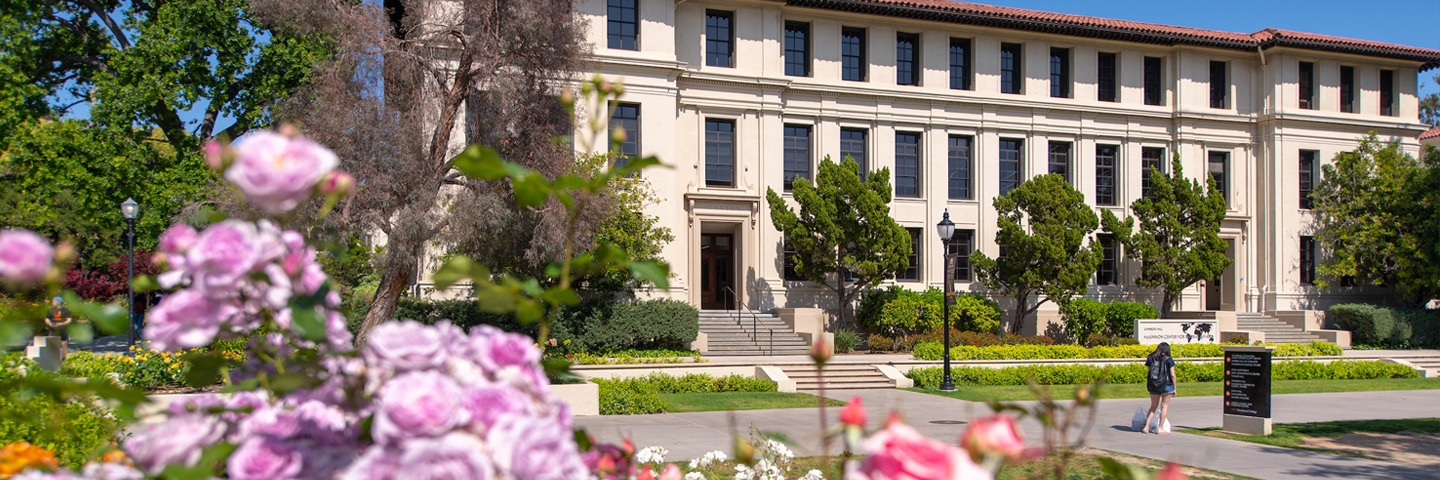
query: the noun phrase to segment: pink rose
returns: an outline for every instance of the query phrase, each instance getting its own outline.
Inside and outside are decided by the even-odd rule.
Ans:
[[[846,477],[862,480],[936,480],[989,479],[993,478],[988,471],[974,463],[966,452],[956,447],[923,437],[920,433],[892,417],[887,427],[864,441],[863,447],[867,456],[854,473]]]
[[[970,452],[972,458],[978,461],[988,454],[999,454],[1011,459],[1017,459],[1021,457],[1024,451],[1024,444],[1017,421],[1012,417],[1000,414],[990,416],[973,420],[961,436],[961,447]]]
[[[29,230],[6,230],[0,233],[0,280],[5,280],[22,283],[31,283],[43,280],[53,263],[56,250],[44,239]]]
[[[332,151],[306,138],[289,138],[274,132],[262,130],[250,133],[233,146],[237,154],[235,160],[225,172],[224,177],[239,187],[255,205],[272,214],[284,213],[293,209],[302,201],[308,198],[319,182],[339,164],[338,158]]]
[[[303,466],[303,459],[300,452],[284,442],[265,436],[256,436],[245,441],[229,456],[226,472],[231,479],[240,480],[281,480],[297,478]]]
[[[1188,476],[1186,475],[1178,464],[1171,462],[1166,465],[1154,478],[1156,480],[1187,480]]]
[[[528,336],[511,333],[496,333],[482,336],[472,335],[472,344],[475,349],[477,363],[485,370],[492,373],[497,372],[508,366],[531,367],[539,362],[541,355],[540,351],[534,346],[535,341]]]
[[[151,343],[154,348],[167,351],[185,348],[196,348],[209,344],[218,334],[221,325],[239,313],[239,308],[227,302],[213,300],[191,289],[185,289],[165,296],[157,306],[150,310],[147,321],[149,325],[144,332],[145,336]]]
[[[574,432],[561,426],[554,418],[538,418],[521,415],[504,416],[486,433],[486,443],[490,446],[495,464],[502,477],[522,479],[551,479],[555,480],[585,478],[589,475],[574,439]]]
[[[469,413],[462,404],[462,391],[456,383],[445,375],[430,371],[422,371],[403,374],[391,380],[382,388],[377,399],[378,410],[375,414],[371,433],[377,443],[393,444],[409,438],[440,436],[459,426],[469,423]]]
[[[447,356],[440,331],[412,320],[381,323],[373,329],[365,346],[365,357],[370,368],[391,369],[402,371],[417,370],[439,367],[444,364]]]
[[[863,428],[866,423],[866,413],[864,409],[861,397],[857,395],[840,411],[840,420],[842,424],[855,427]]]
[[[672,463],[667,465],[664,469],[659,478],[659,480],[682,480],[683,475],[678,466]]]
[[[239,438],[250,438],[260,436],[270,436],[280,439],[287,439],[301,432],[301,419],[298,413],[281,408],[272,406],[257,409],[237,425]]]
[[[470,412],[472,425],[477,432],[482,432],[486,431],[507,415],[528,415],[532,401],[528,396],[502,384],[494,384],[486,386],[471,388],[465,391],[462,402],[465,408]]]
[[[391,480],[397,478],[397,474],[400,470],[398,453],[381,445],[375,445],[370,447],[358,458],[337,476],[341,480]]]
[[[497,477],[492,461],[486,454],[486,446],[480,439],[468,434],[460,433],[451,433],[440,438],[410,440],[403,445],[399,458],[398,478],[418,480],[474,479],[483,480]],[[537,479],[548,478],[563,479],[584,478],[583,476],[555,477],[520,476],[511,478]]]
[[[247,277],[263,260],[262,256],[267,247],[255,224],[236,220],[226,220],[210,227],[200,234],[185,255],[185,266],[192,277],[193,287],[211,296],[222,297],[234,295]]]
[[[173,464],[192,466],[198,462],[204,448],[219,443],[222,439],[225,429],[223,425],[204,415],[192,414],[170,417],[166,422],[150,427],[147,431],[135,435],[124,441],[123,448],[136,464],[153,474],[159,474],[166,465]]]
[[[177,223],[165,230],[158,239],[159,247],[164,253],[176,255],[182,254],[192,246],[196,241],[198,237],[198,233],[189,225],[182,223]]]

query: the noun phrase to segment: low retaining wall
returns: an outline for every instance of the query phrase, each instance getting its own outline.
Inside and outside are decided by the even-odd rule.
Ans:
[[[569,405],[572,416],[595,416],[600,415],[599,404],[599,384],[587,382],[580,384],[551,385],[550,389],[555,396]]]

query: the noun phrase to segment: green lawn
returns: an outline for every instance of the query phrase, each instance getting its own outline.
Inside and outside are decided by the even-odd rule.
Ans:
[[[1440,418],[1424,418],[1418,419],[1349,421],[1296,424],[1273,424],[1271,436],[1243,435],[1220,432],[1218,428],[1210,428],[1179,431],[1183,432],[1280,447],[1300,449],[1332,454],[1354,456],[1352,452],[1336,451],[1303,447],[1306,437],[1335,437],[1350,433],[1423,433],[1433,435],[1440,435]]]
[[[798,393],[766,392],[723,392],[721,393],[702,393],[660,394],[660,398],[669,404],[668,413],[740,410],[779,409],[786,408],[815,408],[819,406],[819,398],[813,395]],[[826,403],[830,406],[844,406],[843,402],[831,399]]]
[[[1066,468],[1065,479],[1103,479],[1108,478],[1103,472],[1099,462],[1099,457],[1109,457],[1126,464],[1140,465],[1153,474],[1165,465],[1159,461],[1091,448],[1081,448],[1076,451]],[[844,457],[838,456],[829,457],[797,457],[788,470],[789,478],[798,478],[812,469],[821,469],[827,479],[842,479]],[[997,480],[1027,480],[1035,478],[1054,478],[1047,474],[1053,467],[1053,462],[1058,456],[1052,455],[1033,462],[1003,467],[997,476]],[[1185,472],[1191,479],[1249,480],[1249,477],[1236,476],[1225,473],[1187,467]],[[735,473],[733,461],[696,470],[708,479],[729,478]],[[688,473],[687,464],[689,459],[667,458],[667,461],[675,463]]]
[[[1417,390],[1440,389],[1440,378],[1415,378],[1411,379],[1335,380],[1295,380],[1273,381],[1271,394],[1324,393],[1364,391]],[[969,401],[1020,401],[1035,400],[1036,396],[1029,386],[958,386],[958,391],[950,393],[927,389],[908,389],[917,392],[946,396]],[[1149,394],[1144,384],[1111,384],[1100,387],[1100,398],[1147,398]],[[1179,397],[1222,396],[1223,386],[1221,382],[1180,383],[1177,389]],[[1074,385],[1055,385],[1048,387],[1052,395],[1059,399],[1073,399]]]

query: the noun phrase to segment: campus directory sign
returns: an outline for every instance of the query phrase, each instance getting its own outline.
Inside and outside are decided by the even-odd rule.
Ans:
[[[1239,351],[1228,349],[1224,355],[1224,414],[1267,418],[1271,418],[1271,380],[1272,352],[1268,350],[1254,351]]]

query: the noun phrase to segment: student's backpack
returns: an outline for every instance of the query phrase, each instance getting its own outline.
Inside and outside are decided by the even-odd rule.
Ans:
[[[1170,376],[1165,367],[1166,363],[1164,357],[1160,356],[1151,356],[1147,384],[1148,391],[1155,392],[1163,391],[1168,385],[1170,380]]]

